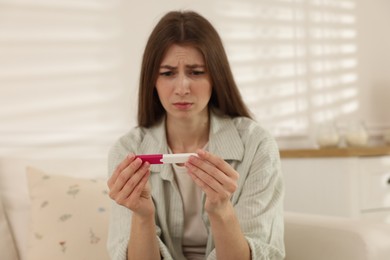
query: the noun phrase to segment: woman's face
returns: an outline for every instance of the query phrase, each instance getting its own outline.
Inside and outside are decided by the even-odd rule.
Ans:
[[[208,116],[207,106],[211,96],[212,89],[210,77],[206,68],[203,55],[196,48],[189,46],[172,45],[168,50],[161,63],[156,83],[156,87],[158,94],[160,100],[169,117],[179,119],[193,119],[197,117],[201,117]]]

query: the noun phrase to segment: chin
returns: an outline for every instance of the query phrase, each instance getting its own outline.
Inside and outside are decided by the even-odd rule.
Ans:
[[[187,120],[192,118],[196,116],[192,111],[172,111],[174,112],[167,113],[169,117],[182,120]]]

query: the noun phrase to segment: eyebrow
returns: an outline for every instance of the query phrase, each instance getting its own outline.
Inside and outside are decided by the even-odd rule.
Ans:
[[[194,69],[197,68],[205,68],[205,65],[196,64],[192,64],[190,65],[186,65],[186,68]],[[160,69],[163,68],[164,68],[168,69],[173,70],[177,69],[177,67],[169,65],[162,65],[161,64]]]

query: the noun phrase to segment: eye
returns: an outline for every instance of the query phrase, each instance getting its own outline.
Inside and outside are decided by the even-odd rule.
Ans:
[[[174,72],[172,71],[162,71],[164,72],[160,72],[159,75],[168,77],[174,75]]]
[[[201,70],[194,70],[190,72],[192,73],[190,74],[197,76],[197,75],[201,75],[205,74],[205,71]]]

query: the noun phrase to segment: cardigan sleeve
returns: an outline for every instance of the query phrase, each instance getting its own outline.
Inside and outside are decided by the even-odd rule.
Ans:
[[[257,148],[253,150],[253,155],[250,163],[246,162],[248,169],[248,174],[243,178],[246,178],[237,199],[233,202],[236,214],[240,224],[241,229],[250,247],[252,260],[275,260],[284,259],[285,255],[284,242],[284,229],[283,206],[284,188],[282,178],[280,162],[279,151],[275,141],[270,135],[264,135]],[[207,260],[216,260],[216,249],[214,248],[207,257]]]
[[[235,208],[243,233],[247,240],[251,250],[251,259],[262,260],[270,260],[283,259],[285,255],[284,244],[284,224],[283,209],[284,187],[280,163],[279,150],[275,141],[270,135],[265,135],[257,148],[256,152],[250,167],[248,175],[238,201]]]
[[[107,247],[109,255],[112,260],[127,260],[127,254],[128,244],[130,236],[131,222],[131,211],[124,207],[119,205],[114,201],[112,201],[111,213],[110,218],[109,229],[109,233],[107,243]],[[156,233],[158,240],[160,252],[162,259],[167,260],[173,260],[173,259],[168,249],[161,239],[160,237],[161,233],[160,229],[157,225],[156,229]]]
[[[127,260],[127,255],[128,243],[130,238],[131,224],[131,219],[132,215],[131,210],[112,201],[111,205],[108,236],[107,241],[107,248],[109,256],[113,260]],[[118,142],[110,150],[108,158],[108,172],[110,177],[116,168],[130,151],[130,149],[124,147],[129,147],[128,145],[124,145]],[[156,235],[158,240],[161,258],[165,260],[173,260],[168,249],[161,239],[161,231],[160,227],[156,226]]]

